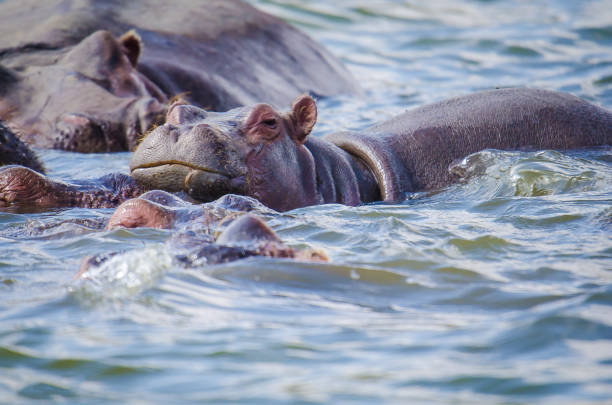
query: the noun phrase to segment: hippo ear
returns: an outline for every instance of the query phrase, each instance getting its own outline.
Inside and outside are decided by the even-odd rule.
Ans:
[[[132,66],[136,67],[140,54],[142,46],[141,38],[134,30],[130,30],[124,34],[119,38],[119,42],[121,45],[123,51],[126,55],[132,65]]]
[[[291,137],[298,143],[303,144],[314,126],[317,118],[317,108],[314,99],[307,95],[302,95],[295,99],[292,105],[292,110],[290,114],[294,129]]]

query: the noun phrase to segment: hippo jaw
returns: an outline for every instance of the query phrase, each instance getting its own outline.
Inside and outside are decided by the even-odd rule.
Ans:
[[[206,202],[214,200],[226,194],[244,194],[245,186],[245,176],[234,176],[211,169],[195,166],[185,162],[178,162],[174,161],[166,162],[162,161],[157,163],[131,167],[131,173],[136,181],[146,187],[161,189],[172,192],[183,191],[195,199]]]

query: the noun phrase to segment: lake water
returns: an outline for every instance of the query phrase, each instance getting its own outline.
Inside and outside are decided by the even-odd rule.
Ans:
[[[610,148],[569,153],[484,151],[461,163],[469,174],[463,182],[435,194],[415,194],[399,205],[371,204],[353,208],[336,205],[310,207],[268,217],[268,222],[290,246],[325,249],[332,261],[326,265],[257,258],[221,265],[187,269],[173,261],[171,248],[164,243],[171,231],[144,229],[104,231],[100,229],[113,210],[67,209],[28,214],[0,213],[0,403],[158,404],[183,403],[324,404],[612,404],[612,152]],[[316,136],[343,128],[360,129],[417,105],[493,87],[526,86],[567,91],[612,109],[612,1],[520,1],[418,0],[256,1],[252,3],[299,26],[342,58],[364,89],[364,96],[321,100]],[[97,176],[113,171],[126,171],[130,153],[85,155],[54,151],[39,151],[51,175],[65,179]],[[102,268],[98,277],[76,283],[73,278],[84,255],[121,250],[130,252]]]

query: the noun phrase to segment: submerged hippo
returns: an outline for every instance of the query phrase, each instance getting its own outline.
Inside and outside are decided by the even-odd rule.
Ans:
[[[162,189],[174,192],[182,191],[198,201],[210,201],[229,192],[254,197],[270,208],[280,211],[321,203],[340,203],[350,205],[381,200],[389,202],[401,201],[407,192],[438,189],[457,180],[448,168],[456,160],[484,149],[568,149],[612,145],[612,112],[571,95],[552,91],[529,89],[502,89],[472,94],[410,110],[392,119],[359,132],[340,132],[317,138],[308,136],[316,122],[317,112],[314,100],[308,96],[300,96],[294,102],[289,112],[279,112],[267,104],[239,108],[223,113],[208,112],[194,106],[177,103],[169,109],[166,124],[158,127],[145,138],[134,154],[130,164],[131,174],[141,189]],[[87,205],[91,189],[79,191],[78,185],[60,186],[44,176],[36,175],[36,185],[24,192],[20,184],[33,173],[23,167],[0,168],[0,200],[7,204],[33,204],[32,194],[44,196],[51,186],[57,196],[68,195],[65,205]],[[126,175],[118,191],[122,195],[134,186]],[[79,192],[80,199],[69,199],[73,192]],[[56,196],[46,200],[51,206]]]
[[[228,193],[242,194],[254,197],[270,208],[281,211],[322,203],[340,203],[350,205],[374,201],[401,201],[407,192],[441,188],[455,180],[448,169],[451,162],[483,149],[558,149],[563,150],[612,144],[612,112],[571,95],[551,91],[522,88],[487,91],[432,104],[411,110],[392,119],[359,132],[339,132],[319,138],[308,137],[316,121],[317,111],[314,100],[308,96],[297,97],[289,112],[279,112],[267,104],[239,108],[223,113],[211,113],[194,106],[175,104],[169,109],[165,125],[158,127],[145,138],[134,154],[130,164],[132,176],[145,187],[185,192],[198,200],[207,201]]]
[[[355,81],[339,61],[307,36],[279,19],[262,12],[239,0],[184,0],[177,4],[163,0],[105,1],[56,0],[7,0],[0,2],[0,117],[24,140],[39,147],[85,152],[133,150],[141,134],[150,129],[164,113],[168,99],[179,95],[190,103],[218,111],[261,101],[284,105],[301,92],[329,95],[360,92]]]
[[[107,229],[147,227],[177,230],[167,243],[178,264],[189,266],[198,266],[222,263],[255,256],[261,256],[312,261],[328,261],[327,256],[322,251],[310,249],[294,249],[284,244],[275,232],[264,223],[254,212],[269,214],[268,210],[255,200],[243,196],[227,195],[212,203],[201,205],[193,205],[165,192],[156,190],[144,194],[140,197],[126,201],[117,208],[107,224]],[[85,258],[76,277],[84,276],[87,271],[98,266],[118,253],[106,253]]]

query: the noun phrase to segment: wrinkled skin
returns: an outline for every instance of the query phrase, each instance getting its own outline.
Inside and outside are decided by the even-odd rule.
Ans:
[[[484,149],[556,149],[563,150],[612,144],[612,112],[568,94],[534,89],[506,89],[478,93],[441,102],[415,109],[358,133],[334,133],[320,139],[308,138],[317,116],[314,100],[308,96],[302,96],[295,100],[289,113],[280,113],[267,104],[239,108],[225,113],[210,113],[190,105],[174,104],[168,111],[166,124],[155,129],[143,141],[134,154],[130,166],[132,176],[145,187],[185,192],[194,198],[207,201],[226,193],[244,194],[256,198],[267,206],[280,211],[316,204],[336,202],[351,205],[378,200],[401,201],[407,192],[436,189],[446,186],[455,180],[448,169],[451,162]]]
[[[134,149],[140,137],[163,117],[169,99],[179,95],[190,103],[219,111],[258,101],[285,104],[296,94],[307,91],[322,95],[359,92],[357,85],[339,61],[305,35],[280,20],[237,0],[182,1],[179,7],[162,0],[135,0],[126,4],[117,0],[84,2],[77,0],[11,0],[0,2],[0,118],[25,141],[38,147],[62,149],[80,152],[104,152]]]
[[[163,229],[172,229],[176,231],[168,243],[178,262],[187,266],[197,266],[217,264],[255,256],[261,256],[312,261],[328,261],[326,254],[318,250],[304,249],[294,249],[285,245],[274,231],[266,225],[264,221],[253,213],[268,214],[272,213],[256,201],[247,197],[232,195],[227,195],[212,203],[201,205],[194,205],[166,192],[155,190],[125,202],[118,207],[108,222],[107,229],[147,227]],[[87,271],[99,266],[117,253],[112,252],[85,258],[76,277],[87,276]]]
[[[44,172],[44,168],[33,151],[31,150],[18,138],[0,121],[0,166],[7,165],[20,165],[25,166],[41,173]]]

